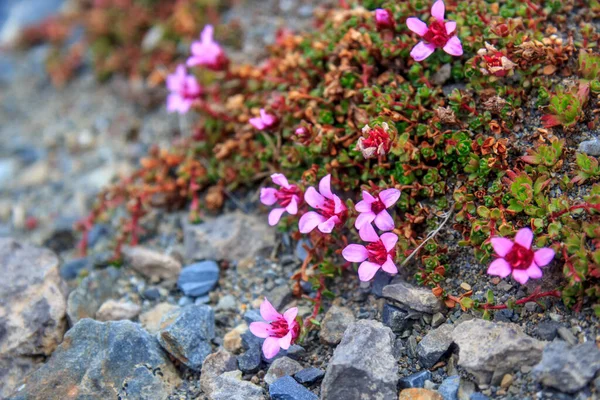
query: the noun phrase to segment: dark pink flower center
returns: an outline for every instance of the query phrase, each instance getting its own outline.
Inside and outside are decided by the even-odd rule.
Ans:
[[[289,326],[287,322],[284,318],[280,318],[270,323],[271,327],[269,333],[271,337],[281,338],[287,335],[290,330]],[[297,337],[298,337],[300,328],[297,323],[293,323],[292,332],[292,344]]]
[[[371,203],[371,209],[375,214],[379,214],[382,211],[386,209],[386,207],[380,199],[377,199],[375,202]]]
[[[389,152],[391,145],[391,139],[389,133],[385,131],[382,127],[375,127],[370,129],[366,138],[364,138],[362,144],[364,148],[370,148],[372,147],[379,148],[381,145],[385,153]]]
[[[510,252],[504,257],[506,261],[510,264],[513,269],[527,269],[531,264],[533,260],[534,256],[533,250],[524,247],[517,243],[514,243],[512,248]]]
[[[394,259],[396,255],[395,248],[388,252],[385,247],[385,246],[381,240],[370,244],[366,246],[368,253],[368,261],[381,265],[387,261],[388,254],[392,256],[392,259]]]
[[[423,37],[427,42],[432,44],[438,47],[444,47],[448,41],[450,37],[447,32],[446,28],[445,23],[436,19],[429,25],[427,33]]]
[[[291,202],[295,195],[299,198],[302,193],[295,185],[291,185],[287,188],[282,187],[274,194],[277,199],[279,204],[283,207],[287,207]]]

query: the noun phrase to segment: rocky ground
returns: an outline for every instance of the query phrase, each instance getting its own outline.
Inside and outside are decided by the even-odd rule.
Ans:
[[[161,94],[119,78],[99,86],[86,68],[61,92],[51,87],[42,66],[46,49],[42,45],[23,54],[5,53],[0,56],[0,185],[0,301],[0,398],[21,399],[292,399],[600,399],[600,335],[598,319],[587,308],[578,313],[565,309],[559,300],[527,305],[522,309],[497,311],[492,322],[456,309],[449,310],[427,289],[416,287],[410,281],[414,266],[392,280],[382,273],[370,284],[361,284],[353,271],[334,279],[330,286],[336,299],[325,301],[319,330],[311,331],[305,341],[267,361],[260,355],[261,340],[249,333],[247,324],[260,319],[258,308],[265,295],[279,311],[297,305],[303,318],[313,312],[310,300],[293,298],[289,279],[306,257],[302,244],[268,226],[252,192],[228,199],[224,212],[193,226],[187,222],[187,213],[152,213],[144,223],[145,233],[140,247],[124,249],[124,264],[119,268],[108,265],[117,217],[92,231],[90,255],[81,258],[74,249],[78,237],[71,224],[85,214],[99,189],[132,170],[151,144],[165,145],[185,131],[186,122],[164,112]],[[225,18],[239,18],[248,35],[237,57],[257,57],[263,41],[273,37],[277,25],[286,20],[299,29],[306,26],[315,2],[279,1],[262,8],[251,2],[234,7]],[[499,302],[528,295],[535,285],[519,287],[509,280],[490,280],[470,254],[452,248],[454,286],[481,298],[491,288]],[[548,273],[541,287],[549,290],[553,277]],[[453,244],[457,239],[447,235],[439,238]],[[0,19],[11,14],[1,7]]]

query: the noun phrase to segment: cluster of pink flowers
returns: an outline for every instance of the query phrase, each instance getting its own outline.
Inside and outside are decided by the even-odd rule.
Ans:
[[[295,342],[299,335],[300,331],[300,326],[296,320],[298,312],[297,307],[290,308],[282,314],[278,313],[271,303],[265,298],[260,307],[260,313],[265,322],[253,322],[249,325],[249,329],[255,336],[265,339],[262,346],[264,356],[268,359],[272,358],[282,349],[287,350]]]
[[[260,116],[256,117],[250,119],[249,122],[252,126],[259,130],[264,130],[269,128],[275,125],[277,121],[276,117],[268,113],[264,109],[260,108]]]

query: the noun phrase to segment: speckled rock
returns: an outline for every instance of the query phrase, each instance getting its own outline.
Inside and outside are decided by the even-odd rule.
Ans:
[[[100,321],[130,320],[138,316],[141,311],[141,307],[138,305],[129,301],[119,301],[111,299],[105,302],[104,302],[96,313],[96,319]]]
[[[247,381],[242,380],[242,375],[241,371],[230,371],[222,374],[215,379],[215,389],[208,397],[209,400],[266,400],[266,397],[261,387],[258,386]]]
[[[600,139],[596,138],[594,138],[594,139],[581,142],[579,145],[578,150],[579,152],[584,153],[591,156],[600,156]]]
[[[269,386],[269,392],[271,400],[318,400],[318,397],[296,381],[291,376],[284,376],[275,381],[274,383]]]
[[[417,355],[422,366],[426,368],[431,368],[449,349],[453,341],[451,334],[455,326],[448,324],[444,324],[438,328],[430,331],[419,343],[417,347]]]
[[[88,276],[82,280],[76,289],[69,294],[67,306],[67,313],[70,324],[73,325],[81,319],[86,318],[96,318],[96,313],[100,307],[105,301],[118,296],[118,291],[117,282],[122,272],[114,267],[110,267],[104,270],[94,271]]]
[[[264,378],[265,382],[270,385],[278,379],[284,376],[290,376],[295,374],[303,369],[302,365],[296,361],[291,359],[288,357],[282,357],[275,360],[268,369],[267,373]]]
[[[331,306],[325,315],[321,324],[321,328],[319,332],[319,337],[322,342],[333,345],[338,344],[341,340],[347,327],[355,321],[354,313],[349,308],[336,306]]]
[[[163,302],[164,303],[159,303],[149,310],[143,313],[139,316],[139,320],[143,327],[151,333],[157,333],[160,329],[160,323],[163,317],[172,311],[178,308],[178,306],[169,303]]]
[[[215,353],[208,355],[202,364],[200,382],[201,390],[209,397],[217,388],[215,382],[220,375],[226,372],[237,370],[237,366],[236,357],[224,349],[220,349]]]
[[[124,247],[123,252],[125,263],[130,266],[136,271],[148,278],[152,280],[172,280],[177,279],[182,267],[181,262],[174,258],[166,254],[139,246],[133,247]]]
[[[442,396],[436,392],[431,390],[419,388],[412,388],[408,389],[405,389],[401,391],[399,395],[398,400],[444,400]]]
[[[394,284],[388,285],[383,288],[383,296],[388,299],[396,301],[413,310],[426,313],[433,314],[441,311],[445,308],[442,302],[428,289],[411,285],[405,282],[399,282]]]

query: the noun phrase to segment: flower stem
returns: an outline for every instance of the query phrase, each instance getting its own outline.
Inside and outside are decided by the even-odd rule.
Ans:
[[[535,293],[529,296],[516,301],[515,304],[520,305],[530,302],[535,302],[540,299],[546,297],[552,297],[561,298],[561,292],[557,290],[552,290],[554,291],[550,291],[539,293]],[[482,304],[478,307],[485,310],[496,310],[507,309],[508,307],[506,304],[494,305],[487,303],[486,304]]]
[[[600,204],[599,204],[580,203],[582,204],[576,204],[564,210],[558,211],[551,214],[550,214],[549,218],[554,221],[557,218],[563,215],[571,212],[578,209],[583,209],[589,212],[592,210],[600,211]]]

